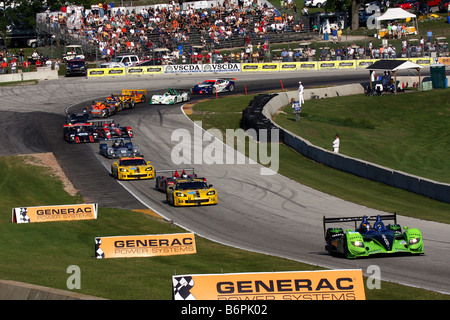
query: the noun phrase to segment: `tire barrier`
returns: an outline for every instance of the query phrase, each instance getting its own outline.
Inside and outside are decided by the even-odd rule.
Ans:
[[[263,114],[263,110],[266,104],[273,98],[278,94],[260,94],[255,97],[243,111],[240,126],[245,132],[251,129],[254,129],[256,133],[256,139],[260,142],[263,137],[262,134],[264,134],[264,138],[265,142],[272,141],[272,130],[278,130],[279,136],[279,142],[282,142],[283,138],[282,136],[283,130],[277,126],[269,119]]]
[[[316,146],[287,130],[279,127],[272,120],[272,116],[280,109],[288,104],[291,98],[296,96],[297,92],[287,92],[279,94],[262,94],[254,98],[242,113],[241,128],[245,130],[251,129],[270,128],[279,128],[280,142],[294,149],[304,156],[326,166],[370,180],[381,183],[443,202],[450,203],[450,184],[442,183],[421,177],[398,171],[375,164],[341,154],[336,153]],[[340,87],[332,87],[341,95],[346,95],[345,89],[340,91]]]

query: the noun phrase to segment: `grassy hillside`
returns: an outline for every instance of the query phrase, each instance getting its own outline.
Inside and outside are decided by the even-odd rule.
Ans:
[[[66,269],[72,265],[77,265],[81,271],[81,289],[75,292],[111,299],[133,300],[171,300],[171,276],[178,274],[193,274],[316,270],[316,267],[292,261],[231,248],[197,237],[197,254],[192,255],[167,257],[110,259],[94,259],[94,237],[99,236],[178,233],[186,231],[151,216],[141,213],[110,208],[100,208],[97,220],[65,222],[51,222],[24,224],[11,224],[11,211],[13,207],[52,204],[76,203],[82,201],[78,196],[70,196],[63,190],[62,182],[50,176],[50,171],[26,164],[23,158],[15,156],[1,156],[0,161],[0,175],[7,178],[1,180],[0,189],[0,231],[2,238],[0,245],[0,279],[13,280],[67,290],[66,282],[69,276]],[[410,288],[389,283],[383,283],[380,290],[366,290],[367,299],[448,299],[448,296],[414,288]]]

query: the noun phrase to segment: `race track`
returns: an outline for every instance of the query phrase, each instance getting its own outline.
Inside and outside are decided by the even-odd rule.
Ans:
[[[41,152],[53,152],[71,181],[88,202],[98,202],[100,206],[131,209],[150,208],[177,224],[201,236],[235,247],[278,256],[331,268],[361,268],[365,274],[370,265],[380,266],[382,279],[450,294],[450,277],[448,271],[450,253],[448,225],[403,217],[399,217],[399,224],[420,227],[424,236],[426,255],[417,257],[412,256],[348,260],[329,256],[324,249],[322,217],[374,215],[381,212],[353,204],[306,187],[278,174],[271,176],[260,175],[260,166],[255,164],[210,164],[200,163],[182,167],[192,167],[219,191],[219,205],[209,207],[175,208],[167,205],[164,194],[154,189],[154,181],[117,182],[108,174],[111,161],[98,155],[98,144],[69,145],[62,140],[62,126],[66,107],[72,105],[74,110],[97,98],[104,97],[125,88],[136,89],[145,88],[152,92],[160,92],[168,87],[188,88],[204,78],[196,75],[171,76],[171,75],[127,79],[126,85],[121,79],[108,79],[61,78],[56,81],[45,81],[36,86],[0,87],[2,99],[0,126],[1,136],[6,138],[0,140],[0,155]],[[156,169],[169,169],[180,166],[172,163],[171,152],[178,141],[170,141],[175,129],[184,129],[194,135],[195,126],[181,111],[181,106],[153,106],[142,104],[131,110],[126,110],[112,117],[118,123],[131,126],[135,134],[134,142],[139,146],[146,159],[151,160]],[[243,74],[238,77],[237,93],[242,92],[245,83],[249,93],[270,88],[279,88],[282,80],[285,89],[295,90],[300,75],[264,73],[259,75]],[[333,71],[305,72],[300,76],[305,86],[327,86],[339,83],[357,83],[367,80],[367,71]]]

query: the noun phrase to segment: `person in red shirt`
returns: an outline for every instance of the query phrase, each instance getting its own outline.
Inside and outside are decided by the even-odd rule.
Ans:
[[[203,64],[203,55],[200,51],[200,53],[198,53],[197,58],[197,62],[201,64],[202,62]]]
[[[1,64],[1,66],[3,70],[4,75],[5,74],[9,72],[6,71],[8,71],[7,69],[8,65],[6,61],[4,59]]]
[[[27,60],[25,60],[23,64],[24,68],[25,68],[25,72],[29,72],[30,70],[29,71],[30,66],[30,62]]]

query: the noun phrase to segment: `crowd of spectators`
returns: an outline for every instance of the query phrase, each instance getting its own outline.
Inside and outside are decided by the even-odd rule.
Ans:
[[[266,5],[258,5],[258,1],[254,1],[251,6],[244,6],[242,1],[224,0],[215,7],[212,3],[210,8],[195,9],[189,4],[180,4],[173,1],[168,5],[159,7],[142,7],[138,9],[115,8],[110,4],[99,4],[87,9],[82,6],[71,5],[62,7],[58,13],[48,12],[41,16],[41,23],[45,23],[53,32],[57,31],[62,38],[68,38],[84,44],[90,44],[98,47],[100,53],[106,59],[115,55],[131,52],[147,55],[155,48],[166,48],[172,52],[177,50],[180,58],[184,51],[189,50],[188,54],[192,54],[191,44],[194,36],[199,43],[194,47],[197,51],[214,49],[221,43],[235,39],[243,39],[242,45],[247,45],[243,41],[250,36],[259,39],[261,43],[267,43],[267,32],[283,32],[290,30],[298,33],[305,29],[301,21],[294,19],[293,14],[280,13],[273,7]]]
[[[289,50],[282,49],[281,54],[269,50],[269,33],[300,32],[306,30],[302,20],[295,18],[296,8],[292,1],[281,1],[281,13],[273,7],[266,5],[259,5],[257,0],[250,5],[242,0],[220,0],[217,5],[212,4],[209,8],[195,9],[188,3],[171,1],[168,5],[130,8],[114,8],[112,4],[99,3],[88,8],[76,5],[63,6],[58,12],[47,11],[40,16],[38,23],[47,27],[49,31],[69,43],[81,43],[97,48],[100,57],[107,61],[116,55],[136,52],[143,59],[148,58],[155,48],[164,48],[169,50],[160,56],[165,63],[175,62],[181,63],[259,62],[276,60],[285,61],[339,60],[350,59],[411,57],[422,56],[424,52],[448,52],[447,44],[425,41],[421,38],[420,43],[412,44],[406,41],[404,25],[389,24],[391,37],[403,39],[401,49],[390,46],[373,47],[371,41],[368,46],[341,45],[342,30],[332,30],[333,48],[300,47]],[[236,40],[225,47],[232,49],[228,56],[217,51],[218,45]]]
[[[17,52],[13,53],[10,51],[5,49],[0,52],[0,74],[28,72],[35,70],[40,67],[44,67],[51,68],[55,70],[59,70],[60,63],[61,63],[60,59],[49,59],[35,49],[31,55],[32,56],[25,56],[24,50],[22,48]]]

